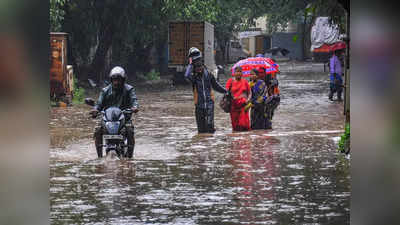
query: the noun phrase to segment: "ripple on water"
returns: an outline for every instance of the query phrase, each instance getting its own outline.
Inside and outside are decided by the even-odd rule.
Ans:
[[[322,224],[332,218],[340,224],[348,224],[350,188],[350,176],[347,168],[348,160],[338,164],[336,146],[339,137],[343,132],[342,105],[330,103],[326,96],[329,87],[325,83],[326,74],[320,76],[305,74],[298,78],[288,74],[281,84],[282,100],[273,122],[274,130],[231,133],[229,114],[216,107],[215,113],[216,133],[212,135],[198,135],[193,110],[191,87],[184,87],[171,92],[149,93],[137,93],[140,101],[147,99],[156,99],[145,103],[135,123],[136,146],[134,160],[97,159],[91,132],[95,122],[84,118],[72,108],[59,111],[60,115],[54,114],[49,124],[53,143],[64,143],[63,135],[71,135],[73,142],[65,147],[50,150],[50,184],[51,222],[57,224],[169,224],[173,225],[216,224],[222,223],[235,225],[242,224]],[[77,111],[84,112],[90,108],[83,108]],[[293,79],[289,83],[285,79]]]
[[[287,167],[293,169],[300,170],[304,169],[304,166],[300,164],[291,164],[287,165]]]

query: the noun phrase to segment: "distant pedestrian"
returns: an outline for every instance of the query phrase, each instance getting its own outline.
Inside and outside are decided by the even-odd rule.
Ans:
[[[333,98],[333,96],[336,92],[338,101],[342,101],[342,87],[343,83],[342,74],[342,67],[341,62],[338,57],[340,52],[339,50],[335,50],[330,59],[330,89],[329,98],[332,102]]]

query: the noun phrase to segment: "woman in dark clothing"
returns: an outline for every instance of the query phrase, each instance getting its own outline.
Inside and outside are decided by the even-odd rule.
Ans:
[[[252,82],[250,83],[252,95],[251,102],[252,106],[251,113],[251,129],[271,129],[271,122],[267,115],[265,111],[265,102],[267,99],[267,88],[265,83],[263,80],[263,73],[258,73],[260,72],[256,69],[251,70],[252,77],[251,75]]]
[[[258,71],[261,77],[265,77],[263,79],[265,83],[267,90],[267,95],[266,93],[267,98],[265,102],[265,111],[269,121],[270,121],[268,129],[272,129],[272,121],[276,108],[279,106],[280,102],[280,94],[279,83],[277,79],[277,74],[281,72],[277,72],[266,74],[265,69],[266,68],[260,68],[259,71]]]

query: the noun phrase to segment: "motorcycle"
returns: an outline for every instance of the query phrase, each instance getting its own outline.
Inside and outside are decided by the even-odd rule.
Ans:
[[[114,151],[119,158],[125,157],[132,158],[134,151],[134,145],[128,145],[128,141],[125,130],[126,128],[126,124],[131,123],[131,119],[133,112],[131,109],[127,109],[123,110],[117,107],[110,107],[100,112],[102,116],[101,122],[101,126],[103,130],[102,140],[103,145],[101,151],[106,153],[106,156],[110,151]],[[85,101],[86,105],[94,106],[95,104],[94,100],[90,98],[86,98]]]

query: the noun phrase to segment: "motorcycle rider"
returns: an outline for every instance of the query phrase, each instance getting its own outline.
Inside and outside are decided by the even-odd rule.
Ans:
[[[107,87],[103,88],[100,94],[97,102],[92,111],[90,112],[94,118],[99,114],[99,112],[112,106],[120,108],[122,110],[126,109],[130,109],[136,114],[139,110],[139,106],[136,95],[135,90],[131,85],[126,84],[126,76],[125,71],[121,66],[116,66],[110,71],[109,76],[111,83]],[[132,151],[127,150],[128,154],[126,157],[132,158],[133,149],[135,144],[134,133],[134,128],[132,122],[130,118],[126,118],[125,133],[128,143],[128,150],[130,147]],[[102,157],[102,136],[104,132],[104,129],[101,125],[101,120],[95,128],[94,134],[95,144],[97,152],[99,158]]]
[[[186,69],[185,78],[191,82],[193,87],[194,100],[195,106],[195,114],[198,131],[198,133],[215,133],[214,122],[214,95],[212,89],[224,94],[228,92],[216,81],[214,76],[208,72],[207,68],[203,65],[202,58],[202,54],[200,50],[194,47],[189,49],[189,64]]]

